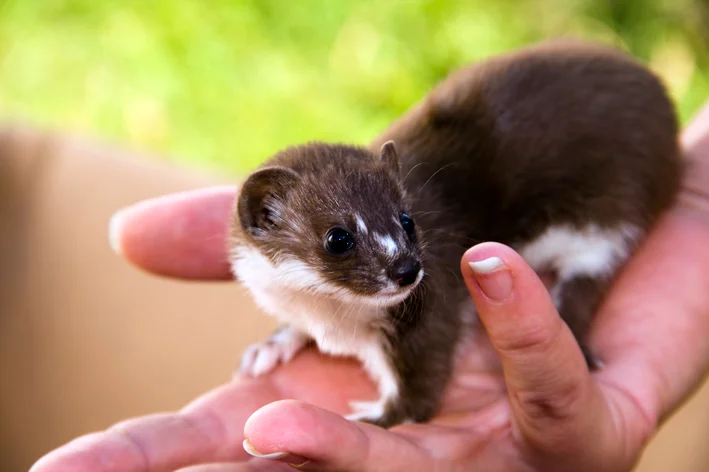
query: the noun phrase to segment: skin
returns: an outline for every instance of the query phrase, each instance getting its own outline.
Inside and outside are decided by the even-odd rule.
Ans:
[[[605,366],[591,376],[572,335],[560,319],[541,280],[512,249],[495,243],[485,243],[467,250],[460,267],[490,341],[479,328],[460,361],[440,414],[428,424],[404,425],[388,430],[344,420],[338,413],[348,412],[347,398],[377,397],[370,382],[354,362],[327,358],[310,349],[263,378],[233,380],[187,405],[182,411],[127,420],[104,431],[79,438],[40,459],[31,471],[151,472],[176,470],[211,471],[293,470],[288,464],[303,464],[300,470],[377,471],[395,470],[628,471],[659,424],[693,392],[709,368],[709,251],[709,113],[708,105],[684,132],[683,143],[693,165],[677,205],[662,219],[619,277],[596,319],[589,344]],[[121,212],[112,225],[112,245],[128,260],[148,271],[177,278],[218,280],[230,278],[223,248],[227,219],[234,197],[234,188],[213,188],[144,202]],[[491,274],[475,277],[467,262],[499,257],[505,265]],[[272,459],[254,459],[241,448],[244,437],[262,454],[283,452]]]

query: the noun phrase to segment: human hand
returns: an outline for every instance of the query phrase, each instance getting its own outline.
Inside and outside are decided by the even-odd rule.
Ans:
[[[338,413],[347,412],[347,399],[376,396],[370,383],[354,362],[327,358],[309,350],[264,378],[234,380],[192,403],[180,412],[135,419],[69,443],[38,462],[32,471],[164,471],[197,464],[222,463],[202,470],[270,470],[309,460],[303,470],[590,470],[628,470],[659,422],[687,396],[705,374],[709,360],[709,254],[704,248],[709,236],[709,195],[701,193],[709,184],[709,108],[685,134],[685,143],[695,162],[704,162],[690,173],[681,201],[660,223],[622,273],[596,318],[590,344],[605,366],[599,371],[589,375],[577,345],[557,314],[541,281],[513,250],[497,244],[484,244],[467,251],[461,268],[491,342],[478,332],[457,369],[440,414],[428,424],[404,425],[388,430],[344,420]],[[142,204],[124,213],[114,240],[126,258],[150,271],[177,277],[216,279],[229,278],[222,239],[207,248],[199,243],[226,233],[225,221],[235,194],[230,187],[168,197]],[[500,256],[509,270],[514,291],[502,302],[487,297],[465,262]],[[245,433],[252,446],[262,453],[288,452],[276,460],[250,459],[240,446]]]

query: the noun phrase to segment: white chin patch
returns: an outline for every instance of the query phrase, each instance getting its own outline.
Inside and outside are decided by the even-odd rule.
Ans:
[[[424,270],[421,268],[414,283],[402,289],[397,286],[391,281],[389,281],[386,288],[382,290],[376,295],[372,297],[372,300],[381,305],[388,306],[395,305],[402,302],[411,295],[414,290],[419,284],[423,278],[424,274]]]
[[[394,294],[386,293],[382,294],[378,297],[379,303],[388,306],[395,305],[402,302],[411,295],[412,291],[410,289],[403,292]]]
[[[276,308],[273,303],[266,303],[264,293],[284,289],[305,293],[311,296],[323,295],[328,298],[347,303],[361,303],[377,307],[392,306],[403,302],[420,283],[424,275],[423,269],[421,269],[415,282],[409,286],[402,289],[382,274],[380,280],[385,285],[383,289],[372,295],[364,295],[358,294],[346,288],[329,283],[321,276],[316,268],[293,257],[283,257],[272,262],[255,248],[241,247],[233,254],[232,265],[232,271],[240,282],[252,291],[258,303],[268,311],[281,310],[280,306]]]
[[[316,268],[309,265],[293,257],[284,257],[272,262],[255,248],[245,247],[239,247],[233,256],[232,269],[238,280],[248,287],[257,290],[266,288],[285,287],[293,290],[324,294],[337,294],[343,290],[328,283],[321,277]]]

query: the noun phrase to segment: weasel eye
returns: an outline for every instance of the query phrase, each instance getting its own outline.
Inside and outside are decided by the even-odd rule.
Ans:
[[[354,247],[354,238],[347,230],[340,228],[333,228],[328,231],[326,238],[326,247],[328,251],[334,254],[343,254],[350,250]]]
[[[409,237],[413,236],[414,232],[415,226],[413,219],[407,214],[405,213],[401,213],[400,218],[401,223],[403,228],[409,236]]]

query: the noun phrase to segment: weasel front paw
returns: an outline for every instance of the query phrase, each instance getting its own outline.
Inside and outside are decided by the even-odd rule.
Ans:
[[[286,363],[294,357],[297,352],[298,352],[309,343],[309,337],[303,333],[288,327],[279,330],[268,339],[266,341],[249,346],[243,353],[239,370],[240,375],[247,375],[255,377],[268,373],[282,363]]]

